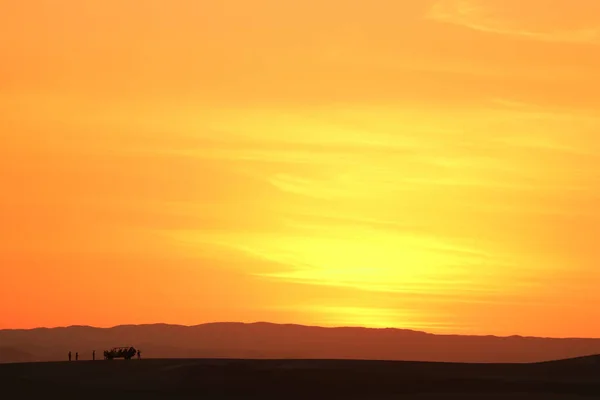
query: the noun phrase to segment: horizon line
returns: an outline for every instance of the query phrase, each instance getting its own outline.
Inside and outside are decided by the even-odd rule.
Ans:
[[[326,329],[360,329],[376,331],[389,330],[419,333],[434,336],[452,336],[475,337],[511,338],[538,339],[565,340],[600,340],[600,338],[592,337],[562,337],[521,335],[517,334],[509,335],[477,334],[443,333],[434,333],[423,330],[419,330],[407,328],[391,327],[344,326],[330,326],[310,325],[294,323],[278,323],[266,321],[240,322],[242,321],[214,321],[190,325],[160,322],[135,324],[120,324],[112,326],[104,326],[80,325],[76,324],[63,326],[55,326],[53,327],[43,326],[31,328],[1,328],[0,332],[7,331],[24,331],[45,330],[78,328],[86,328],[108,330],[123,327],[133,327],[156,326],[160,325],[165,326],[189,328],[199,327],[204,325],[227,324],[252,325],[263,324],[282,326],[293,326],[309,328]]]

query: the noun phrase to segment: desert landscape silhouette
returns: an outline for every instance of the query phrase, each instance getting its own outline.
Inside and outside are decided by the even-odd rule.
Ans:
[[[99,355],[105,350],[119,347],[140,349],[146,357],[155,358],[322,359],[385,360],[469,363],[524,363],[541,362],[600,354],[600,339],[570,338],[561,339],[513,336],[509,337],[430,334],[422,331],[395,329],[378,329],[354,327],[324,327],[260,322],[254,323],[231,323],[210,323],[192,326],[162,324],[117,326],[112,328],[97,328],[86,326],[78,326],[21,330],[0,330],[0,363],[15,362],[66,361],[69,352],[78,352],[81,360],[91,360],[93,350]]]
[[[435,335],[415,331],[392,329],[336,328],[262,323],[212,323],[195,326],[179,326],[163,324],[98,328],[80,326],[46,329],[0,331],[0,386],[25,396],[77,394],[90,398],[125,395],[129,398],[194,398],[227,399],[257,398],[267,399],[316,397],[321,398],[370,399],[406,398],[411,399],[473,398],[509,399],[575,399],[600,395],[600,339],[561,339],[514,337]],[[111,348],[113,343],[137,343],[146,356],[141,359],[92,360],[92,349]],[[66,361],[67,349],[76,349],[81,356],[78,361]]]

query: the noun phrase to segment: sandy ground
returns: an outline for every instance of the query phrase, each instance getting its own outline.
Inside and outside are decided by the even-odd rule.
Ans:
[[[224,399],[489,399],[546,399],[550,400],[600,398],[600,366],[594,363],[561,362],[541,364],[468,364],[331,360],[188,360],[151,359],[145,360],[83,361],[73,362],[8,364],[0,364],[0,386],[8,398],[39,398],[43,397],[78,398],[176,399],[181,398]]]

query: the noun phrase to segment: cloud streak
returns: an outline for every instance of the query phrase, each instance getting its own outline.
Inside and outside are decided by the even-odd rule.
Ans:
[[[537,27],[535,21],[544,15],[544,4],[530,10],[526,7],[522,7],[523,3],[509,0],[502,1],[484,0],[442,0],[435,3],[427,14],[427,18],[437,21],[463,26],[470,29],[488,33],[513,36],[533,40],[558,43],[600,44],[600,25],[594,24],[588,26],[563,28],[550,25]],[[564,3],[565,7],[578,9],[580,17],[597,10],[597,5],[590,2]],[[506,16],[506,9],[513,12],[510,16]]]

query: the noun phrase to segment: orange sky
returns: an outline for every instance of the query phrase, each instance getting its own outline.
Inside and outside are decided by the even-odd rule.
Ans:
[[[85,324],[98,326],[158,322],[194,324],[210,321],[265,321],[325,325],[392,326],[440,332],[558,336],[599,336],[600,134],[600,2],[596,0],[289,0],[102,0],[0,0],[0,305],[0,329]]]

